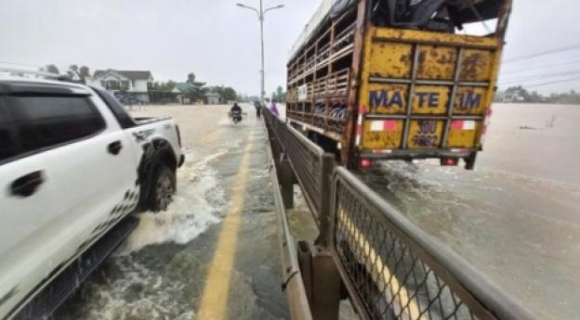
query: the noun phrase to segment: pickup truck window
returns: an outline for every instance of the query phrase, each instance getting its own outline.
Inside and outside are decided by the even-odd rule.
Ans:
[[[10,125],[8,117],[6,113],[2,108],[1,101],[0,99],[0,163],[4,162],[3,161],[12,157],[15,155],[15,148],[13,139]]]
[[[16,116],[16,125],[19,136],[22,152],[30,152],[69,142],[93,135],[104,129],[106,125],[101,115],[87,97],[83,96],[14,96],[8,98],[9,103],[5,104]]]
[[[136,123],[126,111],[116,98],[106,91],[94,88],[93,88],[97,93],[105,102],[114,115],[118,121],[121,127],[124,129],[130,128],[136,126]]]

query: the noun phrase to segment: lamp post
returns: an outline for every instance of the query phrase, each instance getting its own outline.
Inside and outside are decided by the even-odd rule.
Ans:
[[[260,1],[259,9],[252,7],[240,3],[236,3],[238,7],[251,10],[255,12],[258,16],[260,27],[261,52],[261,71],[260,69],[261,77],[261,81],[260,102],[264,104],[265,90],[265,81],[264,58],[264,43],[263,26],[264,18],[267,12],[272,10],[284,8],[283,4],[276,6],[263,9],[263,1],[261,0]]]

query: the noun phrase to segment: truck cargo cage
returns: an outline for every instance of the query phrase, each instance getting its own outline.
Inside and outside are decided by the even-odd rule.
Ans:
[[[326,150],[341,150],[337,160],[355,170],[362,161],[372,164],[373,159],[388,159],[410,160],[434,158],[447,165],[456,165],[463,159],[466,169],[473,169],[477,154],[482,148],[497,79],[506,28],[511,9],[511,0],[436,0],[432,1],[384,0],[324,0],[292,49],[287,67],[287,118],[298,126],[302,126],[305,134]],[[466,34],[465,24],[482,23],[484,34]]]

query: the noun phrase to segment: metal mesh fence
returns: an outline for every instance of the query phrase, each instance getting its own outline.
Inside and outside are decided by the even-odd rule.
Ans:
[[[269,110],[264,110],[264,116],[271,127],[278,141],[291,163],[298,180],[301,186],[304,191],[304,195],[310,207],[318,218],[322,205],[323,198],[322,193],[323,180],[322,171],[322,162],[323,150],[319,147],[310,141],[299,132],[289,126],[284,122],[269,112]]]
[[[263,114],[268,124],[272,130],[282,148],[285,146],[287,129],[286,128],[286,123],[275,116],[267,109],[265,107],[263,110]]]
[[[321,191],[322,183],[322,164],[321,159],[323,152],[318,147],[314,148],[309,148],[304,146],[311,142],[304,141],[307,140],[293,129],[288,128],[287,139],[287,153],[301,186],[305,191],[305,197],[311,202],[312,208],[318,217],[320,212],[321,204],[323,200]]]
[[[483,319],[493,318],[466,290],[429,256],[402,233],[386,218],[380,209],[374,206],[352,186],[339,179],[334,179],[333,199],[335,203],[334,217],[333,244],[342,268],[370,319],[432,319],[436,320]]]

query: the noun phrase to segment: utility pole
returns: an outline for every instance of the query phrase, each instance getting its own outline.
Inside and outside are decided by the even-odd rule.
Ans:
[[[260,86],[260,102],[264,104],[265,94],[265,69],[264,64],[265,66],[264,41],[264,35],[263,26],[265,14],[269,11],[276,9],[280,9],[284,7],[283,4],[265,9],[263,9],[263,0],[260,0],[259,10],[253,7],[247,6],[237,2],[237,6],[242,8],[251,10],[255,12],[258,16],[260,27],[261,54],[261,68],[260,73],[261,77]]]

